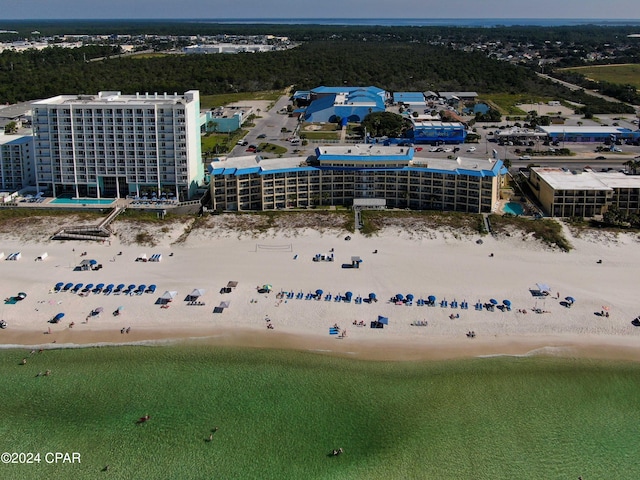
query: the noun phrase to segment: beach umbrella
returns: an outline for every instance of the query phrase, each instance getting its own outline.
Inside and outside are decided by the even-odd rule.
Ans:
[[[131,284],[127,287],[127,291],[128,290],[130,291],[135,289],[136,287],[136,285],[135,284]]]
[[[17,298],[20,300],[22,300],[27,297],[27,294],[24,292],[20,292],[17,294]]]
[[[118,287],[117,285],[116,290],[121,290],[126,286],[123,284],[118,284]]]
[[[65,283],[63,290],[68,290],[72,288],[73,287],[73,283],[67,283],[66,285]]]
[[[91,290],[94,286],[94,284],[90,283],[91,284],[87,284],[85,287],[85,290]]]
[[[346,293],[345,291],[345,296],[347,299],[351,299],[353,294],[351,293],[353,292],[348,291]]]
[[[564,298],[566,299],[565,300],[570,303],[574,303],[575,301],[575,299],[573,297],[569,296]]]
[[[376,298],[376,294],[372,292],[371,294],[370,292],[368,296],[370,300],[372,300]]]
[[[324,292],[323,291],[322,289],[317,289],[315,293],[316,293],[317,296],[322,296]]]
[[[90,265],[96,265],[98,262],[96,260],[92,259],[89,262]]]
[[[397,295],[396,293],[396,298],[398,301],[402,301],[404,298],[404,296],[403,295],[398,293]]]
[[[492,298],[492,299],[489,300],[491,304],[496,305],[498,304],[498,301],[497,300]]]
[[[176,297],[177,293],[177,291],[165,291],[165,292],[161,297],[161,299],[166,300],[171,300]]]
[[[271,288],[273,288],[271,284],[265,284],[264,286],[263,284],[263,289],[269,291],[273,289]]]
[[[206,290],[204,289],[194,289],[190,294],[189,296],[191,297],[198,298],[201,296],[203,296]]]
[[[412,301],[414,299],[414,295],[412,294],[407,294],[406,298],[408,301]]]
[[[119,306],[117,309],[118,312],[122,312],[124,309],[124,307],[123,306]]]
[[[92,311],[91,314],[93,316],[99,315],[99,314],[103,312],[103,307],[98,307]]]
[[[64,286],[64,282],[60,282],[56,284],[55,287],[56,290],[59,290]]]
[[[77,283],[73,288],[73,290],[79,290],[81,287],[82,289],[83,283]]]
[[[61,312],[62,313],[59,313],[55,316],[53,318],[54,322],[56,322],[56,323],[60,320],[65,316],[65,314]]]
[[[156,289],[157,288],[155,284],[150,284],[147,290],[147,293],[154,293]]]
[[[507,306],[511,306],[511,301],[509,300],[503,300],[503,304]]]

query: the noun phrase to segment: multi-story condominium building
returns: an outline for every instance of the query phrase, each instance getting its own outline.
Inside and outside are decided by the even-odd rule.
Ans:
[[[352,205],[355,199],[383,200],[389,208],[431,209],[470,212],[490,212],[498,199],[498,190],[505,170],[500,160],[482,160],[459,158],[454,160],[414,158],[414,149],[410,147],[390,147],[364,144],[344,147],[317,147],[315,156],[304,158],[263,159],[259,156],[239,157],[212,162],[209,168],[213,208],[217,210],[268,210],[288,208],[302,208],[315,205]]]
[[[36,161],[36,184],[39,191],[45,191],[53,196],[70,195],[77,197],[124,197],[128,195],[162,194],[182,200],[190,198],[203,178],[204,172],[201,160],[199,117],[199,91],[193,90],[182,94],[146,94],[124,95],[116,91],[106,91],[93,95],[61,95],[33,103],[34,152]]]
[[[596,172],[589,169],[572,171],[567,169],[534,167],[530,171],[529,182],[542,207],[548,215],[556,217],[592,217],[605,213],[610,206],[615,206],[625,213],[640,213],[640,176],[628,175],[621,172]]]
[[[35,168],[33,152],[33,137],[22,135],[6,135],[0,132],[0,189],[4,191],[14,192],[35,184]]]

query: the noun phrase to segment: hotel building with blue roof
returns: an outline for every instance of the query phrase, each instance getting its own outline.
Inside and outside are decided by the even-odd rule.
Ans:
[[[335,205],[352,206],[355,199],[369,199],[384,200],[387,207],[483,213],[490,212],[497,202],[499,189],[506,171],[500,159],[471,159],[467,158],[447,159],[416,158],[412,147],[360,144],[348,146],[323,146],[316,148],[314,156],[271,159],[263,159],[260,155],[228,158],[212,162],[208,168],[213,208],[219,211],[247,211],[301,208],[318,205]]]

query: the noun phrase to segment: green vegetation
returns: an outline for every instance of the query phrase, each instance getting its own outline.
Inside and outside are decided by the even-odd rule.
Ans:
[[[230,134],[222,133],[211,133],[201,136],[201,148],[203,159],[213,158],[215,155],[224,153],[230,151],[238,140],[242,138],[246,134],[247,130],[239,130]]]
[[[482,216],[478,214],[468,214],[456,212],[424,211],[407,211],[389,210],[385,211],[365,210],[361,212],[362,226],[360,232],[364,235],[372,235],[386,227],[396,227],[411,231],[434,230],[445,228],[449,228],[457,235],[485,234]]]
[[[526,116],[527,112],[524,111],[515,105],[526,103],[529,104],[538,102],[542,102],[546,103],[550,98],[546,97],[522,94],[496,93],[482,93],[477,101],[479,102],[487,103],[488,105],[498,109],[503,115],[518,116]]]
[[[491,214],[489,218],[492,229],[495,233],[502,234],[510,234],[514,230],[518,230],[526,234],[532,234],[534,238],[539,240],[550,246],[559,248],[566,252],[570,251],[573,247],[563,234],[562,225],[554,219],[535,219],[535,220],[507,214],[503,215],[499,215]]]
[[[244,92],[207,95],[201,95],[200,97],[201,109],[209,109],[214,107],[225,106],[229,104],[243,101],[260,100],[278,101],[279,97],[286,94],[286,90],[272,90],[268,91]]]
[[[26,365],[19,364],[26,352],[6,349],[0,352],[3,380],[2,452],[80,452],[80,464],[3,465],[4,478],[77,479],[114,478],[337,479],[381,479],[436,478],[441,480],[467,478],[490,479],[608,478],[627,479],[640,477],[640,465],[628,448],[638,439],[638,406],[640,365],[631,363],[543,358],[497,358],[442,362],[366,362],[298,352],[192,346],[186,347],[133,347],[51,350],[29,357]],[[332,449],[342,447],[346,453],[338,457],[328,456]],[[149,413],[150,421],[139,425],[135,421]],[[51,376],[36,377],[36,373],[51,369]],[[207,440],[216,426],[211,443]]]
[[[258,151],[272,154],[281,155],[287,152],[287,148],[283,147],[279,145],[268,143],[260,143],[258,146]]]
[[[590,79],[600,82],[604,81],[609,83],[625,85],[633,85],[635,88],[640,89],[640,64],[626,64],[622,65],[595,65],[580,67],[576,67],[561,69],[558,71],[567,72],[573,72],[578,73]]]
[[[407,127],[404,119],[401,115],[391,112],[375,112],[367,114],[361,124],[362,129],[367,131],[367,133],[373,137],[377,137],[386,136],[396,138],[402,136]]]
[[[319,131],[306,131],[300,134],[300,137],[305,139],[312,140],[334,140],[339,138],[340,132],[334,131],[336,130],[330,131],[325,131],[321,130]]]

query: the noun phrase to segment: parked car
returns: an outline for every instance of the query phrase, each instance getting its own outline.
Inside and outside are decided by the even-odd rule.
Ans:
[[[606,157],[602,156],[598,156],[597,158],[596,156],[596,160],[606,160]]]
[[[449,153],[453,152],[453,149],[449,147],[448,147],[443,150],[445,153]]]
[[[237,141],[237,145],[241,145],[240,146],[244,144],[243,142],[245,141],[241,139]]]
[[[260,139],[266,138],[266,134],[263,133],[263,134],[258,135],[257,138]]]
[[[474,152],[476,151],[476,147],[472,146],[470,147],[465,151],[470,152]]]
[[[528,155],[523,155],[518,158],[521,160],[531,160],[531,157]]]

